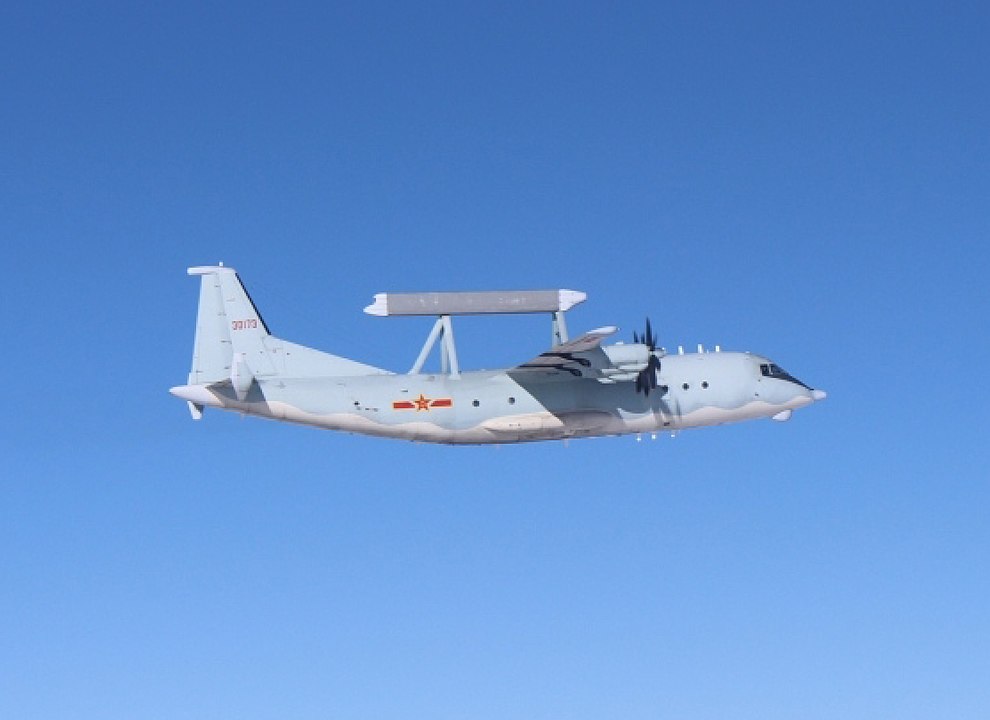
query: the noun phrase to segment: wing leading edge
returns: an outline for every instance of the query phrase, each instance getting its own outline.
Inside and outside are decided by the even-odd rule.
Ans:
[[[611,360],[601,347],[603,340],[617,332],[618,328],[609,326],[590,331],[573,340],[554,346],[537,357],[510,370],[510,374],[523,373],[544,373],[549,374],[566,373],[574,377],[602,377],[602,370],[612,366]]]

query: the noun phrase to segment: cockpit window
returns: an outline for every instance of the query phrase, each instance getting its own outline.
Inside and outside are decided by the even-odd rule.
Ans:
[[[809,389],[805,384],[774,363],[764,363],[760,365],[761,373],[764,377],[769,377],[783,380],[795,383]]]
[[[761,372],[764,377],[775,377],[786,374],[780,367],[772,363],[761,364]]]

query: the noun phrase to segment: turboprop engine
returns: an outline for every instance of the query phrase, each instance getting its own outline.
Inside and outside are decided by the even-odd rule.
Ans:
[[[658,375],[661,366],[660,359],[666,351],[657,348],[657,339],[652,330],[651,323],[647,317],[645,334],[641,337],[635,332],[633,336],[634,342],[630,345],[619,344],[603,348],[615,367],[603,372],[608,381],[614,382],[635,380],[637,392],[642,392],[647,396],[658,387]]]

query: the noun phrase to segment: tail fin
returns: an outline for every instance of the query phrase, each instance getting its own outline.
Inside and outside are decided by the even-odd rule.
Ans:
[[[275,376],[298,377],[352,376],[388,373],[384,370],[273,337],[234,269],[219,265],[188,268],[188,274],[201,277],[201,283],[193,358],[187,386],[199,386],[227,382],[231,384],[238,400],[245,398],[255,378],[261,379]],[[192,393],[201,397],[200,391],[184,390],[183,398]],[[189,400],[195,405],[205,404],[198,400]]]
[[[188,269],[188,274],[202,276],[192,367],[189,377],[189,384],[207,384],[230,379],[236,387],[243,383],[250,385],[251,376],[273,375],[276,371],[265,344],[265,338],[270,336],[269,331],[241,282],[235,270],[221,266],[211,267],[193,267]]]

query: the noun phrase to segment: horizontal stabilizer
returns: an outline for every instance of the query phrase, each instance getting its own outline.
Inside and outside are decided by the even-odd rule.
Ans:
[[[173,387],[169,390],[170,394],[186,401],[191,405],[201,408],[205,406],[218,407],[222,407],[223,403],[214,393],[210,391],[209,387],[204,385],[185,385]]]

